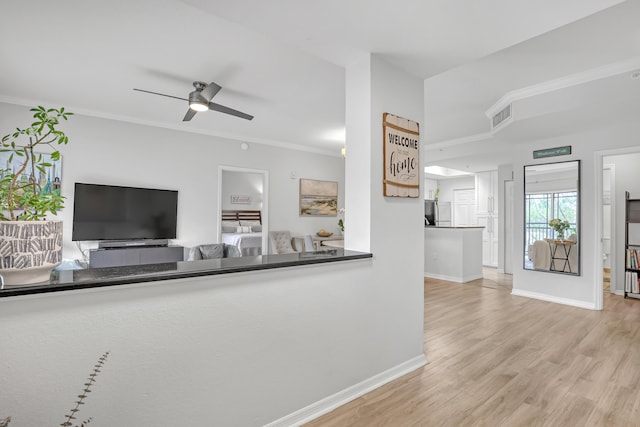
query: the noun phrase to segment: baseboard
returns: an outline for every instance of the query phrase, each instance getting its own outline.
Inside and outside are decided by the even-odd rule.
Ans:
[[[612,293],[619,296],[624,296],[624,291],[622,290],[613,290],[615,291],[611,292]]]
[[[516,289],[512,289],[512,295],[525,297],[566,305],[572,306],[585,309],[596,310],[595,305],[596,304],[583,301],[559,297],[527,291]]]
[[[444,275],[429,273],[425,272],[424,277],[453,282],[460,283],[465,283],[473,280],[482,279],[484,274],[481,273],[477,275],[462,276],[462,277],[458,276],[454,276]]]
[[[391,381],[417,369],[425,365],[426,361],[424,354],[400,364],[383,372],[325,398],[321,400],[272,422],[263,427],[282,427],[299,426],[309,422],[365,394]]]

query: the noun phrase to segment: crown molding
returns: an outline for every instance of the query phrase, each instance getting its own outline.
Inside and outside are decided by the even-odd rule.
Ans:
[[[509,104],[515,101],[571,87],[601,79],[632,71],[640,68],[640,57],[636,57],[627,60],[614,63],[570,75],[507,92],[494,104],[485,111],[486,117],[491,118]]]
[[[302,151],[334,157],[342,157],[340,152],[336,150],[328,150],[291,143],[267,139],[221,132],[217,132],[193,127],[187,127],[181,124],[174,125],[156,121],[141,119],[128,116],[112,114],[94,110],[79,108],[71,105],[64,108],[75,113],[73,114],[123,122],[140,125],[166,129],[183,132],[216,137],[226,139],[259,144],[292,150]],[[31,108],[37,105],[47,105],[52,103],[47,101],[18,98],[0,95],[0,103],[23,106]]]

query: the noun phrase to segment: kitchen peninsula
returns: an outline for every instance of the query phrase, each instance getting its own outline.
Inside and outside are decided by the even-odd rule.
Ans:
[[[484,227],[480,226],[474,227],[446,227],[426,226],[424,230],[425,250],[424,276],[427,277],[463,283],[483,277],[482,266],[482,232]]]

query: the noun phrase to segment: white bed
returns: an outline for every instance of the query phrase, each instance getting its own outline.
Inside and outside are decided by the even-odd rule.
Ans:
[[[243,257],[244,256],[254,256],[261,255],[262,243],[262,232],[240,233],[226,233],[221,233],[222,242],[228,244],[238,247]]]
[[[244,210],[223,210],[221,220],[221,242],[235,246],[239,249],[242,256],[254,256],[261,255],[262,251],[262,224],[260,211]]]

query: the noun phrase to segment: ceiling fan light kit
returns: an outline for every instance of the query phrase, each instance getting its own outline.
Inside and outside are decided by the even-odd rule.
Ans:
[[[193,84],[195,90],[190,93],[187,99],[165,94],[134,88],[134,90],[147,93],[183,100],[188,102],[189,108],[182,121],[190,121],[197,112],[201,112],[209,110],[213,110],[238,117],[248,120],[252,120],[254,116],[221,105],[210,102],[213,97],[223,88],[214,82],[207,84],[201,81],[194,81]]]

